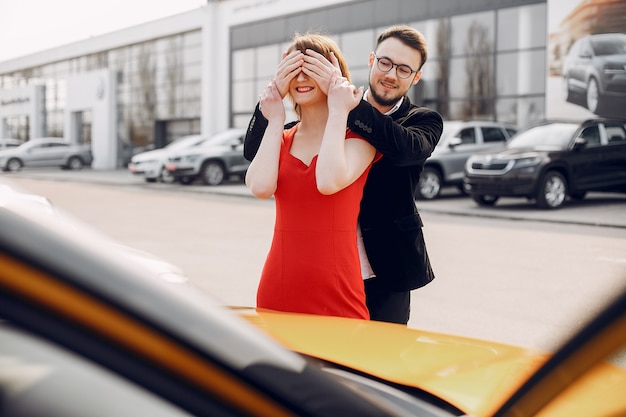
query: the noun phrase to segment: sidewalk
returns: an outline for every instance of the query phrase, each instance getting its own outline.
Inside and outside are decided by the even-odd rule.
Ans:
[[[584,201],[568,201],[565,206],[557,210],[541,210],[525,200],[518,198],[503,198],[493,207],[480,207],[471,198],[460,195],[456,189],[446,189],[440,198],[430,201],[417,200],[417,206],[420,211],[441,214],[520,220],[527,220],[543,222],[584,225],[626,229],[626,193],[590,193]],[[16,173],[0,173],[0,178],[5,177],[9,179],[13,176],[27,178],[56,181],[95,183],[118,186],[138,186],[169,191],[231,195],[254,198],[247,188],[240,182],[227,183],[217,186],[146,183],[142,177],[132,175],[125,169],[110,170],[104,171],[89,169],[78,171],[71,171],[52,168],[29,168]]]

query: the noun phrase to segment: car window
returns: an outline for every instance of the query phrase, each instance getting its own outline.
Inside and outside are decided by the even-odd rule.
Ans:
[[[579,136],[587,141],[587,146],[599,146],[601,143],[599,130],[598,126],[592,126],[584,128]]]
[[[506,130],[509,136],[510,137],[514,136],[517,132],[518,131],[512,128],[506,128]]]
[[[626,54],[626,37],[612,37],[604,39],[593,39],[592,42],[593,48],[595,55],[600,56],[615,55],[622,54]]]
[[[502,142],[506,141],[506,137],[500,127],[482,127],[483,143],[498,142]]]
[[[461,131],[455,136],[461,139],[462,144],[476,144],[475,131],[473,127],[470,128],[466,128],[461,130]]]
[[[622,124],[611,124],[607,123],[605,125],[608,141],[609,144],[616,143],[626,143],[626,126]]]
[[[574,123],[549,123],[542,125],[534,126],[516,135],[507,145],[510,148],[552,149],[567,149],[574,134],[578,128],[578,124]]]

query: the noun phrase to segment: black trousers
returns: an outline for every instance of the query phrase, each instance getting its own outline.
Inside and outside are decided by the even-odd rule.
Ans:
[[[364,281],[365,286],[366,302],[370,315],[371,320],[402,324],[407,325],[410,313],[410,291],[394,291],[389,289],[381,279],[374,277]]]

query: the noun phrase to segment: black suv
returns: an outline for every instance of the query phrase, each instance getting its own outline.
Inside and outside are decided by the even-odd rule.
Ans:
[[[567,196],[574,199],[583,199],[588,191],[626,192],[626,119],[598,118],[587,120],[581,123],[570,121],[548,121],[533,126],[515,135],[503,150],[471,156],[466,163],[464,181],[466,190],[479,205],[494,205],[501,196],[518,196],[534,200],[539,208],[553,209],[561,207]]]

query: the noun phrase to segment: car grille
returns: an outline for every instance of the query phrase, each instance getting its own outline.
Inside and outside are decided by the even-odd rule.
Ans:
[[[505,170],[510,162],[510,160],[503,161],[493,160],[485,163],[483,162],[475,162],[471,164],[471,169],[477,171],[483,170],[486,171],[501,171]]]

